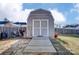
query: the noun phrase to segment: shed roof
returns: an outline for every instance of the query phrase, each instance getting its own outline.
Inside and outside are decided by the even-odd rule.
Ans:
[[[47,13],[50,14],[50,11],[42,9],[37,9],[33,11],[32,10],[31,14],[43,14]]]

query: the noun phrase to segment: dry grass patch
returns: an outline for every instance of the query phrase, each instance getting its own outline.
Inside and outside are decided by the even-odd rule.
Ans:
[[[79,54],[79,37],[67,36],[59,36],[58,38],[60,39],[58,40],[62,45],[73,53],[75,54]]]
[[[5,40],[0,40],[0,53],[1,53],[11,47],[11,45],[17,42],[19,40],[12,40],[14,39],[10,40],[12,39],[9,39]]]

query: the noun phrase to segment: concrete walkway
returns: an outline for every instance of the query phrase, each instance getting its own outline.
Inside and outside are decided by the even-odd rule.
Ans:
[[[56,54],[56,51],[48,37],[33,37],[33,38],[26,48],[25,48],[23,52],[26,54],[28,53],[31,54],[29,53],[38,54]]]

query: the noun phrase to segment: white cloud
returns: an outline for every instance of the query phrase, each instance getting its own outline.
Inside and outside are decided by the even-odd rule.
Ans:
[[[74,11],[79,13],[79,3],[75,3],[77,4],[73,4],[73,7],[75,7],[71,9],[71,13],[72,12]]]
[[[77,22],[79,24],[79,3],[75,3],[74,5],[73,3],[73,9],[72,7],[71,12],[76,12],[78,15],[76,16],[75,17],[76,24]]]
[[[19,21],[24,22],[26,22],[26,20],[28,16],[28,15],[30,12],[31,10],[32,12],[32,9],[28,9],[22,10],[22,6],[23,8],[22,3],[5,3],[7,4],[2,3],[1,5],[0,3],[0,19],[4,19],[6,17],[11,21],[15,22]]]
[[[23,8],[22,3],[9,3],[3,4],[5,3],[1,4],[0,5],[0,19],[4,19],[6,17],[11,21],[15,22],[19,21],[24,22],[28,21],[26,20],[29,15],[29,13],[34,9],[28,9],[22,10],[22,6]],[[66,21],[66,19],[64,15],[64,14],[56,9],[52,9],[54,10],[50,10],[55,20],[55,24],[62,24],[63,22],[63,25]]]
[[[79,16],[78,16],[75,18],[78,23],[79,23]]]
[[[76,23],[79,24],[79,16],[76,16],[75,19]]]
[[[54,10],[50,10],[54,19],[55,19],[55,24],[65,24],[66,22],[66,18],[63,13],[57,10],[58,9],[52,9]]]

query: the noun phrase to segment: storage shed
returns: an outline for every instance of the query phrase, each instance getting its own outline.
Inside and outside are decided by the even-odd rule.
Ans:
[[[54,20],[53,16],[52,16],[50,11],[42,9],[37,9],[35,10],[30,12],[30,13],[27,20],[27,37],[41,36],[52,37],[54,37]]]

